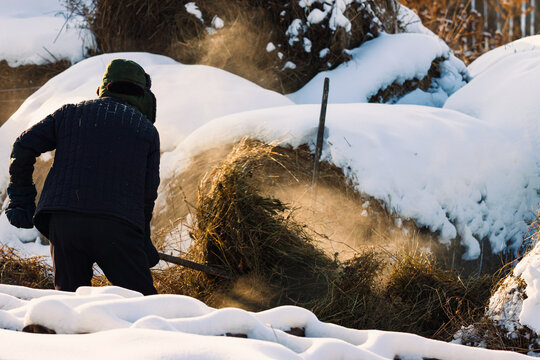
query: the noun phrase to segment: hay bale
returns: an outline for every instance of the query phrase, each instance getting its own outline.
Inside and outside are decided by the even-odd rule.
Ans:
[[[303,227],[288,216],[283,216],[288,207],[278,199],[267,197],[260,193],[257,185],[261,176],[262,163],[275,160],[276,155],[270,146],[243,139],[233,150],[226,160],[202,182],[199,192],[198,208],[196,213],[197,225],[192,234],[196,242],[196,249],[207,264],[222,268],[231,273],[239,275],[256,274],[268,279],[270,283],[278,284],[282,291],[281,298],[285,298],[294,303],[302,302],[327,291],[329,285],[337,274],[337,264],[316,246]]]

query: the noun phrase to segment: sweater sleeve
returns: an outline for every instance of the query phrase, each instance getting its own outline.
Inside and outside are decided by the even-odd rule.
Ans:
[[[158,195],[158,189],[160,181],[159,173],[160,157],[160,142],[157,130],[148,156],[145,183],[144,209],[145,221],[145,236],[148,240],[150,237],[150,224],[154,207],[155,201]]]
[[[16,140],[13,146],[11,155],[9,171],[10,175],[10,183],[8,189],[8,193],[32,193],[35,198],[35,186],[32,179],[36,157],[45,152],[54,150],[56,147],[56,125],[58,118],[62,116],[62,109],[58,109],[54,114],[50,115],[21,134]]]

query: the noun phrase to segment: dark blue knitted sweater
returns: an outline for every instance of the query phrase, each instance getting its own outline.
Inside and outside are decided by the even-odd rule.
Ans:
[[[74,104],[65,105],[25,132],[17,139],[13,147],[10,169],[11,180],[10,187],[17,188],[32,186],[32,175],[35,158],[42,153],[56,149],[54,163],[45,182],[34,218],[35,225],[41,233],[48,237],[48,221],[44,214],[50,211],[67,211],[115,217],[127,221],[150,237],[150,222],[159,183],[159,164],[160,156],[159,135],[153,124],[140,112],[133,107],[113,98],[103,98]]]

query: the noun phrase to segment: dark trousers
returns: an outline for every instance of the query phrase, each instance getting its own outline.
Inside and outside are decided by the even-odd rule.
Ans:
[[[53,263],[55,287],[57,290],[74,291],[80,286],[91,286],[91,280],[93,276],[93,264],[97,263],[109,281],[114,285],[141,292],[145,295],[156,294],[157,292],[153,285],[153,281],[144,249],[144,235],[130,224],[118,219],[82,214],[65,212],[51,212],[50,217],[50,230],[49,239],[51,243],[51,252]]]

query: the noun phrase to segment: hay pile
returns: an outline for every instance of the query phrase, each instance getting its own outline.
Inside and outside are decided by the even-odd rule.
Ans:
[[[353,256],[343,260],[323,250],[322,237],[296,221],[296,211],[291,209],[278,198],[270,196],[267,191],[276,180],[275,169],[285,167],[289,160],[283,154],[291,151],[245,140],[235,146],[229,155],[201,183],[191,233],[196,242],[186,256],[191,260],[222,268],[237,277],[231,282],[178,268],[170,268],[168,276],[174,273],[182,292],[198,298],[214,306],[236,306],[251,310],[260,310],[277,305],[294,304],[310,309],[322,320],[353,328],[374,328],[383,330],[404,331],[447,340],[464,324],[468,324],[482,316],[494,279],[490,276],[461,278],[458,273],[442,269],[436,261],[421,252],[404,252],[397,255],[365,245]],[[168,288],[174,291],[174,284]]]
[[[32,288],[49,289],[54,288],[52,270],[42,259],[38,257],[24,258],[20,257],[15,250],[4,245],[0,247],[0,283],[3,284],[27,286]]]
[[[196,1],[186,0],[136,0],[125,3],[112,0],[95,0],[95,7],[90,9],[77,0],[67,0],[70,11],[85,15],[101,52],[132,51],[144,51],[163,54],[187,64],[197,63],[214,66],[235,73],[264,87],[285,93],[296,91],[320,71],[336,67],[350,58],[348,51],[377,36],[382,31],[389,33],[398,32],[397,3],[393,0],[355,0],[348,2],[345,9],[336,4],[327,4],[340,14],[327,13],[325,17],[309,22],[316,14],[320,15],[326,9],[323,1],[300,2],[295,0],[273,1],[249,0],[225,1],[215,0]],[[200,13],[200,17],[194,15],[185,6],[189,3],[195,4]],[[289,62],[294,63],[296,67],[284,66]]]
[[[241,141],[233,150],[224,162],[202,182],[199,194],[198,207],[196,215],[197,225],[192,234],[196,242],[196,248],[206,264],[222,268],[233,274],[240,275],[254,274],[267,280],[282,290],[279,302],[301,303],[327,292],[329,285],[336,276],[337,264],[317,247],[301,225],[285,214],[288,209],[280,200],[262,195],[258,189],[263,161],[275,161],[272,147],[248,141]]]

